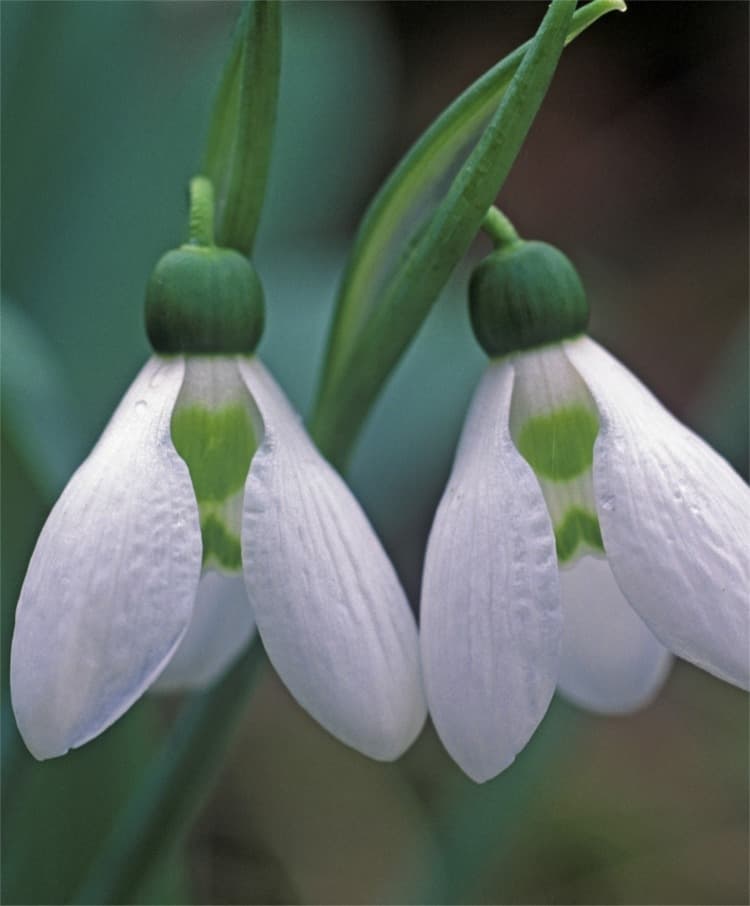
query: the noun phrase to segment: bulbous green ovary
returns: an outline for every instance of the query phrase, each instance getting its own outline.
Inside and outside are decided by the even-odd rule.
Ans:
[[[469,288],[469,304],[472,326],[477,340],[490,358],[502,357],[514,352],[541,347],[580,335],[585,331],[589,314],[584,288],[571,262],[557,249],[543,242],[519,240],[490,254],[473,270]]]
[[[146,328],[150,343],[156,352],[168,355],[183,353],[199,355],[251,354],[255,349],[262,334],[264,319],[263,290],[257,274],[249,261],[235,250],[207,246],[184,245],[165,254],[156,265],[147,285],[145,312]]]
[[[195,403],[176,407],[172,418],[171,427],[172,439],[176,449],[188,466],[199,507],[203,544],[203,566],[217,566],[228,573],[241,570],[241,561],[238,512],[242,502],[233,499],[242,493],[252,457],[257,447],[254,429],[247,408],[240,403],[235,403],[212,410]]]

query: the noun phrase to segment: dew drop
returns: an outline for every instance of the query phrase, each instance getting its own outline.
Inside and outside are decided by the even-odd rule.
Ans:
[[[145,400],[138,400],[135,405],[135,410],[137,414],[142,415],[147,411],[148,405]]]

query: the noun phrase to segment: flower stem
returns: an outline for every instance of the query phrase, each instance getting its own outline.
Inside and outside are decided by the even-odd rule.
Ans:
[[[520,238],[514,227],[508,218],[493,205],[488,211],[483,221],[482,226],[483,231],[490,237],[496,249],[507,247],[519,242]]]
[[[214,245],[214,193],[212,183],[206,178],[202,176],[196,176],[190,180],[189,244],[198,246],[209,247]]]

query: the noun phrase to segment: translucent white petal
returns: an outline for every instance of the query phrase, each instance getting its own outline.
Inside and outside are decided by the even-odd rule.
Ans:
[[[605,559],[586,556],[561,572],[561,583],[564,623],[562,652],[557,690],[575,704],[593,711],[605,714],[625,714],[646,705],[657,695],[668,675],[672,660],[671,654],[657,640],[623,596]]]
[[[178,648],[162,673],[151,687],[152,691],[161,692],[205,688],[218,679],[244,650],[254,633],[255,626],[242,575],[231,576],[211,570],[204,573],[201,577],[191,623]]]
[[[256,359],[240,359],[240,371],[263,419],[263,440],[252,461],[245,491],[245,510],[242,531],[243,566],[247,590],[264,645],[276,670],[301,705],[337,738],[374,758],[388,760],[399,756],[417,736],[427,714],[420,674],[416,625],[394,570],[357,502],[336,472],[322,459],[280,389]]]
[[[112,724],[150,685],[172,655],[189,623],[201,570],[201,540],[197,508],[188,470],[171,443],[170,418],[183,376],[183,360],[152,358],[143,368],[119,406],[94,450],[73,476],[45,524],[32,557],[18,603],[11,655],[11,694],[18,727],[30,751],[39,759],[57,756],[90,740]]]
[[[491,363],[477,389],[465,426],[448,486],[435,517],[427,550],[422,589],[421,640],[425,686],[432,720],[449,753],[469,776],[481,783],[506,768],[530,738],[547,709],[556,685],[562,628],[558,571],[552,527],[538,481],[513,444],[508,427],[514,374],[510,363]]]
[[[607,556],[617,582],[630,603],[657,636],[672,651],[725,680],[747,688],[750,675],[750,490],[723,458],[669,414],[644,386],[625,368],[594,342],[585,338],[566,344],[568,356],[589,386],[599,411],[602,426],[595,445],[594,477],[598,514]]]

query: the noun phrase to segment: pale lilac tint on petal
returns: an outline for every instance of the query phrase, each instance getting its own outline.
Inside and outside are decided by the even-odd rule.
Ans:
[[[607,560],[587,555],[561,571],[561,585],[564,623],[562,652],[557,690],[575,704],[592,711],[604,714],[625,714],[646,706],[657,696],[668,676],[673,657],[654,636],[626,600],[616,583]]]
[[[747,689],[750,673],[750,490],[724,459],[678,422],[628,370],[589,338],[566,343],[568,356],[588,385],[600,412],[601,428],[594,450],[594,477],[598,514],[606,551],[614,576],[623,593],[661,642],[677,654],[725,680]]]
[[[132,384],[94,450],[72,477],[45,524],[32,557],[18,603],[11,655],[11,694],[18,727],[30,751],[39,759],[57,756],[92,739],[113,723],[148,688],[172,655],[189,624],[201,569],[201,540],[197,508],[188,470],[171,443],[170,418],[185,370],[183,360],[151,358]]]
[[[245,490],[245,509],[242,533],[243,566],[247,590],[263,642],[272,664],[300,704],[331,733],[349,745],[376,759],[389,760],[397,757],[413,742],[427,715],[420,672],[416,624],[392,566],[358,503],[340,477],[321,457],[285,397],[263,366],[256,359],[240,359],[240,372],[261,414],[264,438],[253,459]]]
[[[422,589],[421,644],[427,697],[433,722],[449,753],[469,776],[481,783],[508,767],[530,738],[547,710],[556,685],[562,630],[558,569],[551,523],[537,479],[512,442],[509,430],[509,415],[514,377],[513,366],[507,363],[491,363],[477,389],[464,428],[452,473],[433,525],[427,550]]]
[[[191,623],[178,648],[162,673],[151,687],[152,691],[161,692],[206,688],[218,680],[242,653],[254,635],[255,626],[242,575],[230,576],[211,570],[204,573],[201,577]]]

